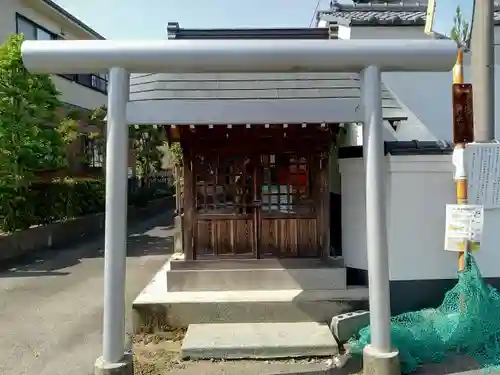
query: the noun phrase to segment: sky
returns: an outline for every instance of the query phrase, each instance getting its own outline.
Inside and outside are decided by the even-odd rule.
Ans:
[[[178,22],[181,28],[221,28],[244,27],[308,27],[314,14],[318,0],[144,0],[55,0],[55,2],[108,39],[161,39],[166,38],[166,27],[168,22]],[[329,0],[320,0],[320,9],[328,9]]]
[[[453,28],[457,5],[459,6],[462,14],[462,18],[471,25],[474,6],[474,0],[436,0],[433,31],[441,35],[450,36],[451,29]]]

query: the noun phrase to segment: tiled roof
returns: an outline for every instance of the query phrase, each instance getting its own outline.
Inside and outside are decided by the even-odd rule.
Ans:
[[[393,1],[351,4],[341,4],[332,0],[329,10],[322,10],[317,12],[317,19],[337,22],[340,24],[346,24],[364,26],[424,26],[426,17],[427,7],[426,0],[422,2]],[[495,12],[494,17],[495,21],[495,25],[500,25],[500,3],[495,2]]]

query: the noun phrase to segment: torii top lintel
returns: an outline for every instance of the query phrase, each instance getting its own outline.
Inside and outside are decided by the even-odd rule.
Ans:
[[[418,40],[375,40],[166,40],[150,41],[82,40],[48,41],[24,41],[22,47],[22,57],[27,70],[38,73],[65,73],[70,74],[104,72],[113,67],[121,67],[132,73],[244,73],[261,72],[266,73],[289,72],[359,72],[368,66],[377,66],[383,71],[450,71],[456,61],[457,47],[455,41],[426,39]]]

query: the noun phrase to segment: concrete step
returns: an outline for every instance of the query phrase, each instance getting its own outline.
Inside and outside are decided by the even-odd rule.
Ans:
[[[186,359],[258,359],[330,356],[338,353],[337,343],[327,325],[310,322],[301,322],[297,323],[257,323],[235,324],[193,324],[189,326],[181,348],[181,358]]]
[[[173,270],[209,270],[232,269],[248,269],[271,268],[289,269],[306,268],[342,267],[344,267],[344,261],[342,257],[329,257],[328,259],[308,258],[287,258],[235,259],[198,259],[194,261],[185,260],[183,254],[176,253],[173,254],[169,263],[168,269]]]
[[[167,272],[167,287],[169,292],[212,291],[261,290],[287,290],[291,289],[316,290],[346,289],[346,269],[337,261],[324,261],[317,259],[261,259],[254,260],[198,261],[194,262],[176,261],[171,262],[170,268]]]
[[[134,314],[134,331],[161,331],[163,326],[174,327],[186,327],[192,324],[217,323],[256,323],[279,322],[329,322],[333,316],[368,308],[367,290],[362,288],[334,291],[304,291],[300,290],[256,291],[211,292],[165,292],[161,298],[151,298],[147,299],[140,296],[133,304]]]
[[[346,289],[346,272],[345,268],[324,268],[298,269],[260,269],[192,270],[167,271],[167,287],[169,292],[212,291],[262,290],[287,290],[291,289],[314,290]]]
[[[258,323],[281,322],[316,322],[329,323],[332,317],[341,314],[354,311],[368,309],[368,288],[358,287],[334,290],[303,290],[299,289],[287,290],[235,291],[171,292],[167,290],[166,274],[166,266],[155,275],[152,281],[141,293],[133,303],[134,315],[134,328],[136,332],[145,331],[161,331],[165,326],[174,327],[186,327],[192,324],[217,323]]]

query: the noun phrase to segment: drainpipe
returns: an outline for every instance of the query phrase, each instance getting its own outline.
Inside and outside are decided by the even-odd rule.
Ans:
[[[474,18],[472,32],[471,64],[474,100],[474,142],[491,142],[495,137],[495,64],[494,57],[495,53],[494,38],[494,0],[475,0]]]

